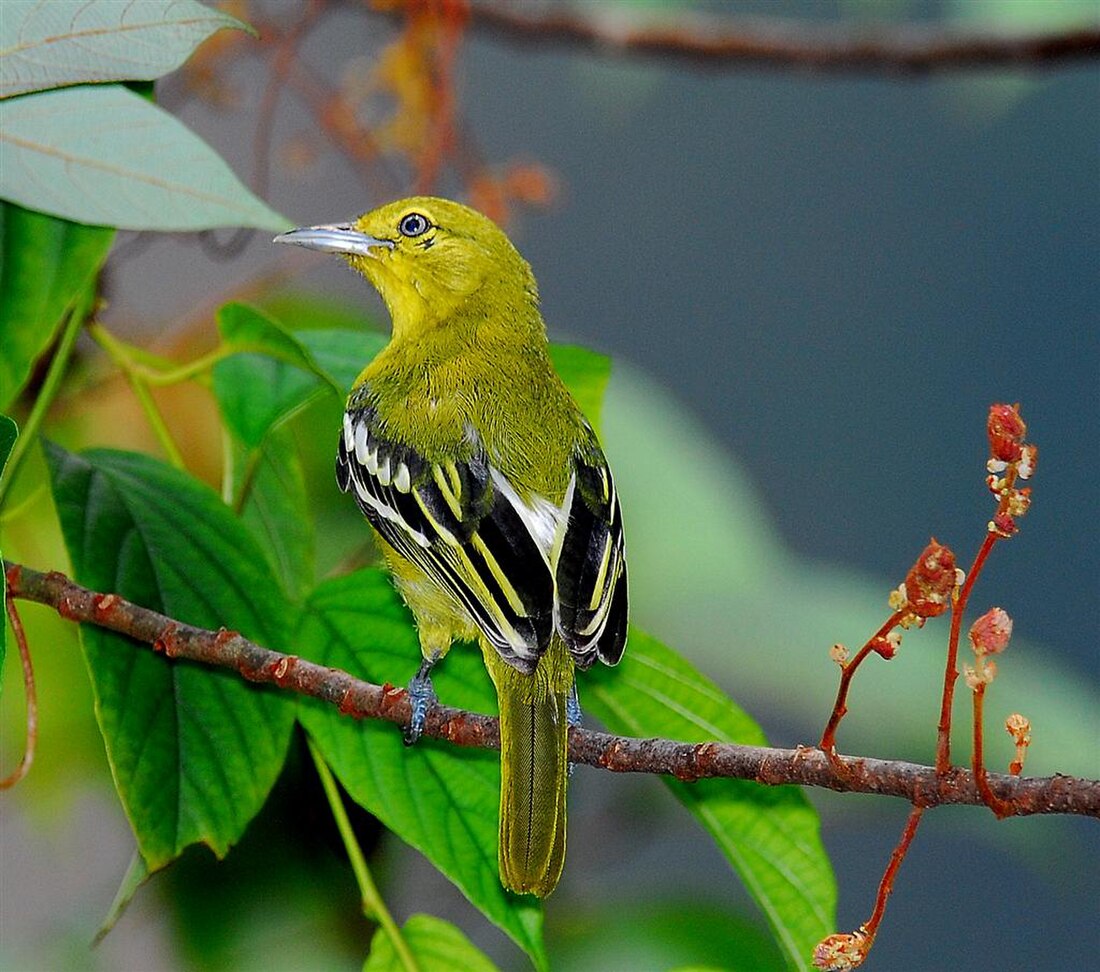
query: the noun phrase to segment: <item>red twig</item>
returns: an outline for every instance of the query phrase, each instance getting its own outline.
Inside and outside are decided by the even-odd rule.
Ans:
[[[878,888],[872,915],[857,931],[849,933],[835,933],[828,936],[818,944],[814,951],[813,962],[815,968],[832,972],[847,972],[862,965],[872,948],[890,896],[898,870],[908,851],[923,815],[925,807],[917,805],[912,808],[900,838],[892,853]]]
[[[951,609],[952,613],[937,740],[936,761],[937,772],[944,773],[950,768],[950,739],[954,688],[959,675],[957,666],[958,648],[964,611],[975,583],[995,543],[1002,538],[996,533],[988,532],[962,585],[956,598],[952,600]]]
[[[1014,811],[1010,804],[1003,801],[993,792],[989,785],[987,772],[984,764],[983,723],[983,707],[986,683],[978,683],[973,690],[973,733],[972,770],[978,790],[986,804],[999,819],[1013,815]]]
[[[885,911],[888,899],[892,892],[897,873],[915,836],[925,808],[921,806],[913,806],[899,840],[892,853],[877,890],[875,905],[871,916],[861,928],[867,938],[867,948],[873,943]]]
[[[826,754],[835,754],[835,735],[840,722],[847,712],[846,701],[851,681],[861,663],[899,623],[903,612],[896,610],[849,662],[843,665],[837,694],[831,714],[818,745]]]
[[[26,743],[23,757],[19,765],[11,774],[0,781],[0,789],[7,789],[14,786],[27,775],[33,763],[37,744],[37,705],[36,686],[32,663],[23,626],[14,601],[15,595],[9,593],[5,598],[7,615],[17,644],[22,666],[26,704]]]

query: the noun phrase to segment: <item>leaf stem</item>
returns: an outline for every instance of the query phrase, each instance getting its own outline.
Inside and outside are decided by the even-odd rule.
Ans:
[[[171,464],[181,470],[187,468],[183,458],[150,392],[145,375],[149,370],[136,362],[133,350],[100,325],[89,326],[89,333],[123,372],[141,406],[152,429]]]
[[[95,300],[94,289],[90,287],[76,298],[63,329],[60,339],[33,407],[12,450],[4,477],[0,484],[0,505],[2,505],[24,459],[29,449],[37,439],[37,433],[58,391],[68,365],[77,336]]]
[[[313,741],[309,740],[309,749],[347,853],[360,891],[364,915],[378,923],[385,932],[404,968],[409,972],[420,972],[419,967],[374,882],[365,858],[353,831],[332,773]]]

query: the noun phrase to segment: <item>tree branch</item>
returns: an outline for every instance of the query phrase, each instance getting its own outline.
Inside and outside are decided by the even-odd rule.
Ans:
[[[537,10],[511,3],[472,3],[469,14],[471,26],[519,43],[563,46],[621,56],[666,58],[709,68],[760,67],[835,72],[919,74],[986,67],[1044,67],[1100,55],[1100,27],[1090,26],[1060,33],[1026,34],[988,32],[952,33],[923,25],[841,28],[801,21],[755,18],[680,17],[675,23],[640,18],[626,10],[615,10],[601,17],[556,8]]]
[[[406,727],[409,717],[407,694],[402,688],[365,682],[339,669],[327,668],[297,657],[272,651],[224,629],[216,632],[191,626],[134,604],[114,594],[92,593],[58,572],[43,573],[4,560],[9,596],[45,604],[70,621],[96,625],[128,636],[165,655],[233,669],[252,682],[273,684],[333,704],[343,713],[359,718],[380,718]],[[980,805],[983,801],[971,772],[958,767],[938,776],[934,768],[904,762],[858,757],[828,757],[817,748],[779,749],[708,742],[691,744],[662,739],[637,739],[577,728],[570,731],[570,760],[614,771],[667,774],[686,782],[715,777],[746,779],[769,785],[792,784],[899,797],[924,808],[946,803]],[[990,789],[1018,815],[1062,813],[1100,817],[1100,781],[1057,775],[1043,779],[992,774],[987,777]],[[436,704],[429,711],[424,734],[463,746],[499,748],[499,730],[496,718]]]

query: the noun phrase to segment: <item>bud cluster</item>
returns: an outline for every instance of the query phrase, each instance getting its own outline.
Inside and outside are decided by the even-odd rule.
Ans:
[[[1031,491],[1028,487],[1016,488],[1016,480],[1029,480],[1036,467],[1038,451],[1036,446],[1025,442],[1026,425],[1019,413],[1017,405],[996,404],[991,406],[987,423],[987,432],[990,444],[990,458],[987,464],[987,486],[998,499],[998,508],[988,525],[989,531],[1004,539],[1017,533],[1016,520],[1027,512],[1031,501]]]
[[[872,941],[861,930],[850,933],[833,933],[818,943],[813,954],[813,964],[815,969],[831,972],[848,972],[861,966],[866,958]]]
[[[921,627],[928,618],[939,616],[947,611],[956,592],[964,579],[963,572],[957,568],[953,552],[932,538],[907,574],[904,583],[890,593],[889,604],[893,610],[901,614],[898,623],[902,628]]]

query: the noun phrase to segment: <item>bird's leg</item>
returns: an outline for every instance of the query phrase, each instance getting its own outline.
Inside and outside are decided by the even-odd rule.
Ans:
[[[417,673],[410,681],[407,689],[410,705],[410,723],[404,734],[405,745],[414,745],[421,736],[425,723],[427,710],[437,699],[431,679],[430,673],[435,664],[441,656],[441,652],[433,652],[431,656],[423,659]]]
[[[577,687],[575,678],[566,699],[566,707],[567,723],[570,728],[580,726],[582,719],[582,712],[579,700]],[[567,772],[570,777],[574,770],[575,764],[570,761],[567,766]]]
[[[570,727],[575,727],[580,726],[583,717],[578,695],[576,681],[574,680],[567,698],[566,704],[567,722]]]

